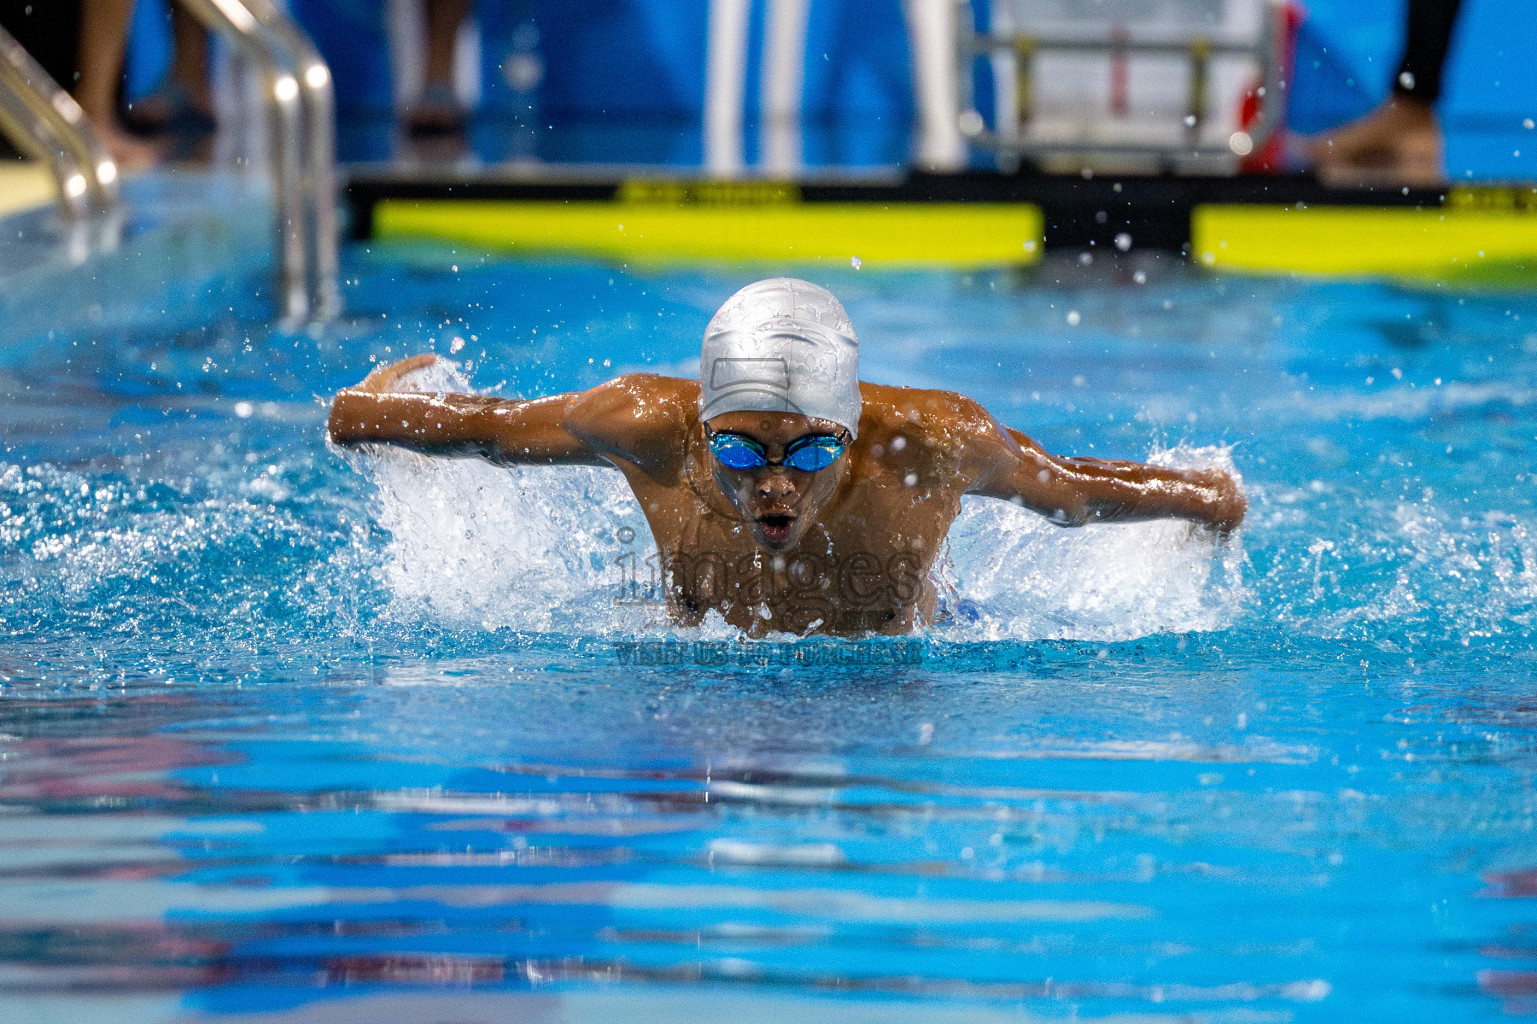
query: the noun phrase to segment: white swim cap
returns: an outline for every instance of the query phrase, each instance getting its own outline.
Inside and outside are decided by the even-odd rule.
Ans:
[[[723,304],[707,326],[702,344],[700,414],[702,421],[732,411],[763,411],[795,413],[838,423],[856,437],[862,403],[858,383],[858,338],[843,307],[830,291],[805,281],[789,277],[758,281],[741,289]]]

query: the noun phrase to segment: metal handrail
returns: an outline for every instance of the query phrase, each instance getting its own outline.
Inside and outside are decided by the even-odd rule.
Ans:
[[[261,79],[261,91],[272,128],[270,141],[280,257],[279,289],[283,323],[290,327],[327,320],[339,311],[333,84],[329,69],[309,39],[271,0],[180,0],[184,7],[212,31],[225,35],[251,59]]]
[[[304,164],[311,219],[311,319],[321,321],[329,320],[340,312],[337,194],[334,85],[328,66],[308,36],[269,0],[247,0],[264,22],[285,39],[297,58],[302,71],[298,78],[307,119],[307,148]]]
[[[47,164],[56,181],[61,215],[72,221],[112,210],[118,202],[118,167],[102,145],[77,102],[61,88],[7,31],[0,27],[0,128],[21,151]]]

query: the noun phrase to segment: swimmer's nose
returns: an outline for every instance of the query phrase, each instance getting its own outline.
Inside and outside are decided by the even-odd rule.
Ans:
[[[796,489],[787,472],[781,467],[771,467],[769,471],[760,474],[755,483],[757,494],[762,498],[771,500],[796,493]]]

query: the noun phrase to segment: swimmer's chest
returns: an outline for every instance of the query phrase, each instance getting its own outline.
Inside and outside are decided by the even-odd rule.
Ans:
[[[856,633],[908,631],[917,616],[931,617],[935,593],[929,573],[956,509],[921,495],[866,494],[857,489],[809,526],[799,545],[780,554],[760,549],[747,526],[693,498],[669,509],[649,502],[648,515],[668,574],[670,602],[684,621],[696,620],[712,609],[719,610],[730,623],[754,633],[763,631]]]

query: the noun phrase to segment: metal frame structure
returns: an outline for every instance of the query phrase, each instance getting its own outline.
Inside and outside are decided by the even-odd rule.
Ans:
[[[964,137],[974,145],[994,152],[1003,165],[1058,154],[1145,159],[1164,169],[1214,163],[1236,165],[1236,160],[1261,147],[1281,122],[1284,71],[1278,48],[1284,32],[1285,8],[1278,0],[1265,0],[1258,41],[1240,44],[1200,35],[1180,40],[1135,38],[1113,28],[1102,36],[1080,35],[1044,36],[1018,32],[1007,35],[975,32],[971,0],[956,0],[956,89],[959,100],[956,124]],[[987,128],[975,102],[972,78],[973,60],[1005,52],[1014,56],[1019,125],[1029,123],[1035,58],[1044,51],[1107,55],[1160,54],[1186,56],[1190,67],[1184,139],[1177,147],[1087,140],[1039,142],[1022,135],[1017,129]],[[1261,103],[1259,119],[1245,130],[1234,131],[1224,147],[1202,146],[1200,138],[1210,107],[1209,67],[1212,57],[1222,55],[1251,56],[1259,65],[1264,93],[1271,101]]]
[[[48,166],[57,184],[60,214],[68,221],[78,221],[113,210],[118,202],[118,168],[95,134],[88,118],[75,100],[59,86],[10,34],[0,27],[0,127],[19,149]]]

